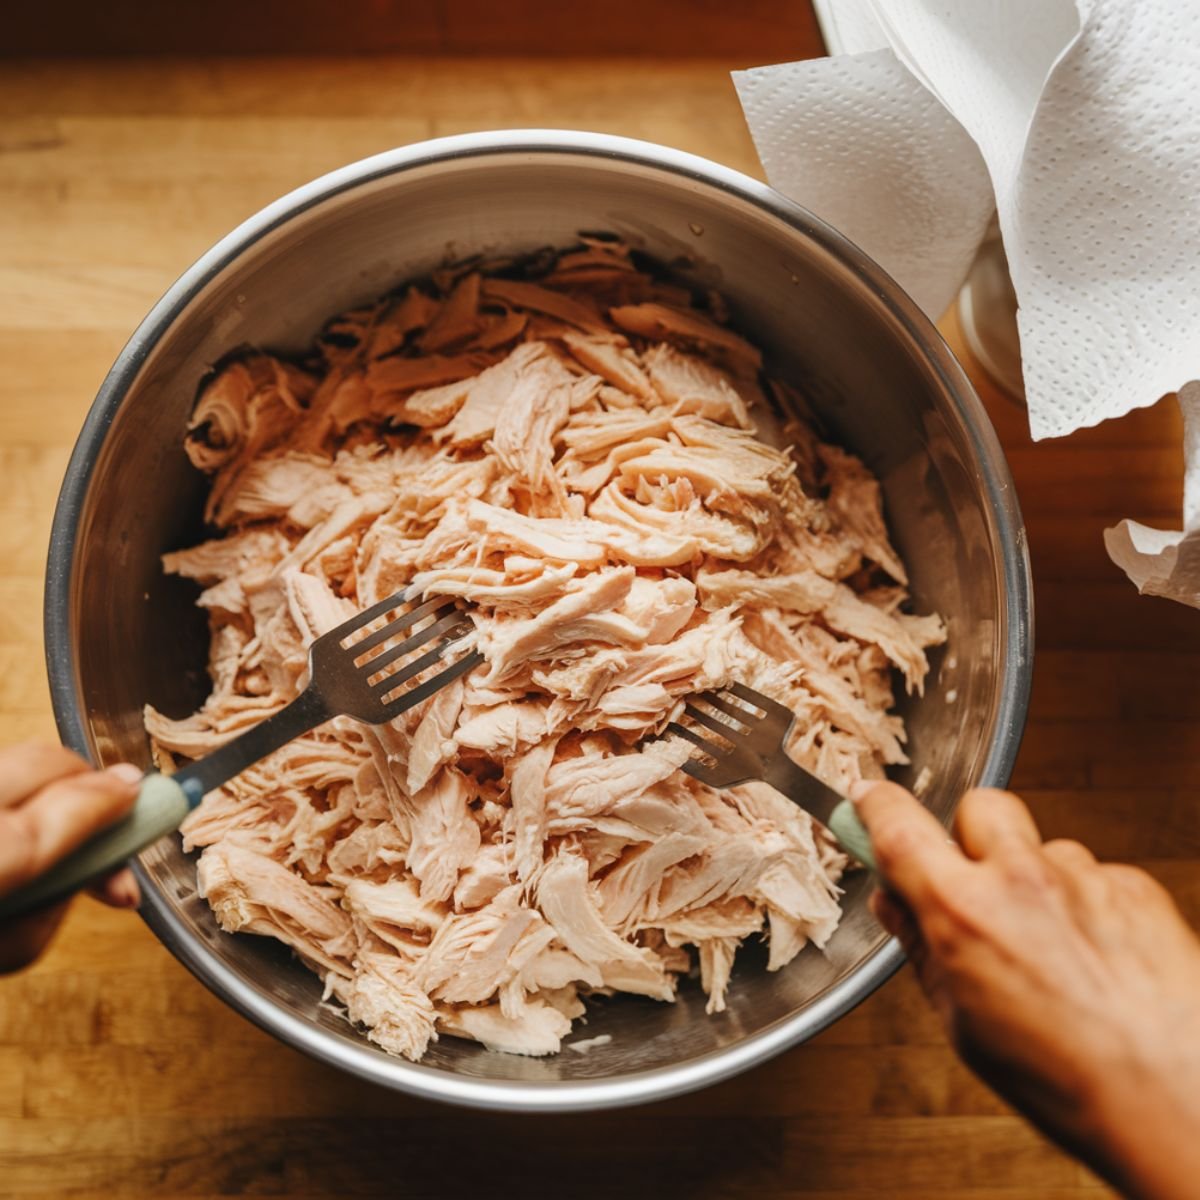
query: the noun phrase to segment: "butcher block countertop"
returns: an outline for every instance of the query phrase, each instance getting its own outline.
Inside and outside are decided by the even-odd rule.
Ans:
[[[0,1195],[61,1197],[644,1196],[931,1200],[1068,1200],[1101,1186],[1027,1127],[958,1064],[907,970],[819,1038],[726,1085],[637,1111],[560,1118],[483,1115],[437,1107],[365,1085],[309,1060],[254,1028],[201,988],[134,917],[78,900],[52,950],[32,970],[0,981]],[[334,166],[414,139],[491,127],[550,126],[592,129],[660,141],[760,174],[724,63],[709,60],[322,59],[7,64],[0,80],[0,741],[54,737],[39,636],[43,562],[54,499],[73,441],[102,376],[153,300],[213,241],[268,201]],[[1200,613],[1138,595],[1104,556],[1100,531],[1123,515],[1167,526],[1178,520],[1181,487],[1178,413],[1171,401],[1061,441],[1032,445],[1022,413],[988,385],[949,319],[944,332],[969,367],[1004,442],[1025,514],[1036,582],[1037,656],[1031,719],[1012,785],[1030,801],[1046,836],[1080,836],[1102,857],[1140,861],[1166,883],[1193,919],[1200,917],[1200,687]]]

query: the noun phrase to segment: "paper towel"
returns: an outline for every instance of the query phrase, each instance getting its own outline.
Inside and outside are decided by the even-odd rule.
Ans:
[[[834,7],[828,7],[828,0],[820,7],[814,2],[819,22],[824,26],[828,21],[834,28],[826,33],[826,37],[831,53],[854,54],[872,50],[889,48],[888,39],[874,13],[871,0],[840,0]]]
[[[1105,543],[1110,556],[1126,573],[1141,593],[1163,596],[1200,607],[1200,438],[1200,383],[1190,381],[1178,394],[1184,420],[1184,452],[1185,466],[1183,531],[1158,531],[1127,519],[1105,533]]]
[[[892,274],[927,312],[939,315],[952,300],[964,280],[994,207],[985,164],[968,134],[929,91],[913,78],[890,48],[735,73],[735,81],[762,163],[772,185],[828,220]]]
[[[856,0],[847,26],[860,46],[886,41],[889,49],[738,74],[735,81],[771,181],[861,242],[936,319],[961,282],[969,232],[979,214],[978,162],[986,164],[1018,301],[1026,397],[1034,437],[1057,436],[1152,403],[1200,376],[1200,43],[1200,0],[865,0]],[[1141,588],[1199,604],[1200,502],[1187,504],[1183,532],[1163,536],[1126,521],[1106,537],[1110,552]],[[822,89],[821,114],[835,123],[844,153],[826,145],[802,106]],[[1187,461],[1189,496],[1200,496],[1200,445],[1190,416]],[[914,86],[936,103],[941,115],[926,122]],[[936,260],[926,254],[940,226],[950,245]],[[860,185],[896,171],[899,188]],[[975,155],[947,131],[946,120],[966,134]],[[914,193],[923,198],[919,215],[903,212]],[[887,232],[898,217],[905,236]]]

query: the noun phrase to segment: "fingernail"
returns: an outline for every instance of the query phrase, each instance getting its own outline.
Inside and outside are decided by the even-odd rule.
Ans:
[[[859,780],[852,784],[849,789],[847,795],[852,802],[857,803],[876,786],[879,781],[873,780]]]
[[[120,905],[125,908],[136,908],[140,902],[140,895],[138,886],[135,880],[130,880],[125,882],[120,886],[118,898]]]
[[[126,784],[131,786],[140,783],[143,777],[143,773],[141,769],[129,763],[119,763],[107,768],[106,773]]]

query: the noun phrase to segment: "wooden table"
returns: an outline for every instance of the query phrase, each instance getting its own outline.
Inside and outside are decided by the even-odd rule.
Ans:
[[[907,971],[820,1038],[745,1076],[697,1095],[633,1112],[566,1118],[516,1118],[451,1111],[374,1089],[309,1061],[243,1022],[195,982],[135,919],[80,900],[51,952],[30,972],[0,982],[0,1194],[55,1196],[584,1196],[859,1197],[1067,1200],[1099,1185],[1002,1106],[957,1063]],[[544,125],[597,129],[663,141],[757,174],[757,164],[723,63],[699,61],[318,60],[7,66],[0,77],[0,741],[54,735],[39,646],[41,574],[52,505],[73,439],[103,373],[155,297],[211,242],[267,201],[327,169],[381,149],[433,135],[490,127]],[[1168,525],[1179,518],[1179,416],[1168,403],[1060,442],[1031,445],[1022,414],[973,371],[1007,449],[1028,523],[1037,587],[1038,657],[1031,721],[1013,784],[1033,804],[1046,835],[1081,835],[1103,856],[1146,862],[1195,918],[1200,912],[1200,835],[1194,796],[1200,775],[1200,615],[1164,601],[1139,598],[1102,552],[1101,529],[1124,514]]]

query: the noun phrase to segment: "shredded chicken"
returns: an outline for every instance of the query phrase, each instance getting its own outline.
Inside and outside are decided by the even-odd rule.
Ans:
[[[212,477],[206,512],[216,537],[165,557],[165,570],[196,581],[211,621],[211,696],[195,715],[174,720],[148,707],[145,720],[162,767],[206,754],[292,700],[304,682],[309,641],[405,585],[469,599],[485,664],[386,727],[337,718],[211,793],[184,824],[185,848],[200,849],[199,886],[225,930],[270,935],[286,943],[325,981],[326,993],[385,1050],[417,1060],[440,1034],[473,1039],[498,1051],[537,1055],[557,1052],[590,993],[630,992],[668,1002],[694,965],[713,1013],[723,1012],[738,945],[754,933],[767,937],[772,971],[834,933],[845,857],[806,813],[762,784],[716,793],[679,771],[689,747],[659,735],[687,693],[744,679],[776,697],[800,715],[789,753],[839,789],[905,761],[903,723],[893,711],[893,676],[919,692],[944,628],[938,616],[907,613],[906,571],[887,539],[877,482],[857,459],[796,425],[790,453],[757,440],[764,390],[788,392],[762,376],[760,352],[725,325],[723,306],[657,278],[616,241],[590,239],[531,270],[519,263],[462,266],[332,321],[302,363],[257,352],[226,364],[203,386],[186,439],[190,459]]]

